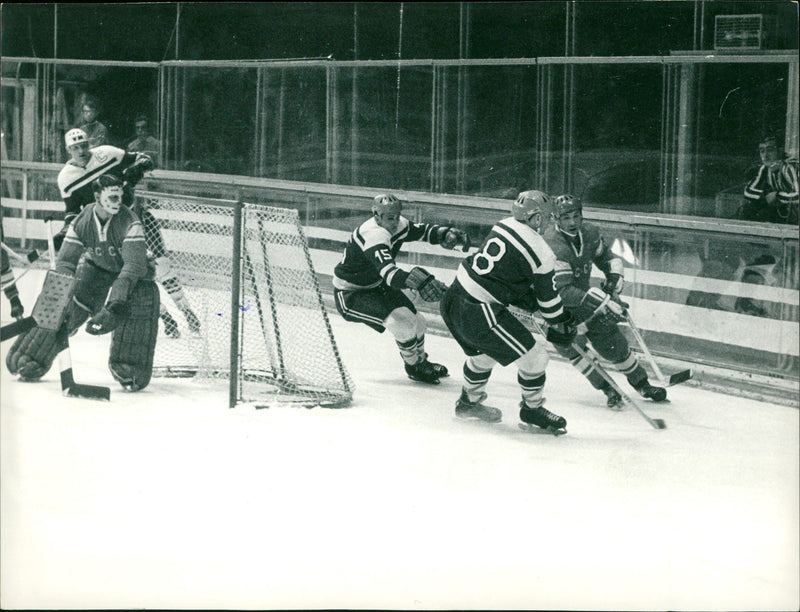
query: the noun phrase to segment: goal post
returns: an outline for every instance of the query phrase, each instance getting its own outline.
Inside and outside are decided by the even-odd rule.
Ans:
[[[164,320],[160,323],[153,370],[153,376],[190,377],[200,382],[226,381],[230,407],[249,402],[259,407],[290,403],[308,406],[341,407],[352,400],[353,384],[339,354],[303,229],[296,210],[226,200],[150,192],[138,192],[135,204],[154,218],[169,255],[169,267],[159,270],[160,281],[166,276],[178,278],[181,296],[176,297],[174,283],[168,293],[160,283],[162,306],[178,324],[178,332],[168,336]],[[200,333],[192,331],[183,312],[187,304],[200,322]]]

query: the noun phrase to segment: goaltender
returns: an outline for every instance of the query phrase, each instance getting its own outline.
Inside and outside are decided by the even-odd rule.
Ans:
[[[48,372],[59,351],[58,335],[65,330],[71,336],[90,317],[86,327],[87,333],[94,335],[113,333],[108,365],[113,376],[127,391],[137,391],[149,385],[158,329],[159,293],[153,278],[153,266],[149,263],[142,224],[133,212],[122,204],[124,183],[112,175],[101,175],[93,184],[95,202],[85,207],[70,225],[57,258],[55,273],[75,277],[73,297],[65,307],[63,327],[58,332],[36,326],[17,339],[7,355],[6,362],[9,371],[27,381],[37,380]]]

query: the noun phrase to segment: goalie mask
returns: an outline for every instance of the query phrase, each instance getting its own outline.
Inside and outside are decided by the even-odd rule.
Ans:
[[[378,225],[393,234],[396,232],[399,226],[402,205],[399,199],[395,196],[391,194],[380,194],[373,199],[372,211]]]
[[[569,194],[564,194],[558,196],[555,200],[555,216],[558,228],[563,232],[571,236],[576,236],[581,227],[582,223],[582,205],[579,199]]]
[[[95,196],[95,200],[106,214],[110,216],[116,215],[122,206],[123,188],[122,182],[116,177],[109,175],[103,175],[93,182],[93,187]]]
[[[528,225],[538,232],[542,232],[547,228],[554,213],[553,200],[546,193],[536,190],[531,190],[520,193],[516,200],[512,205],[511,212],[514,218],[519,221]]]

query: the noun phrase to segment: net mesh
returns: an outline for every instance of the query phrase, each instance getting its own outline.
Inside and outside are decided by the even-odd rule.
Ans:
[[[194,377],[198,381],[230,380],[232,337],[238,360],[236,395],[239,402],[301,403],[336,406],[350,403],[353,384],[339,356],[297,211],[260,205],[243,204],[241,229],[241,272],[235,317],[232,317],[232,293],[234,289],[234,217],[238,206],[232,202],[163,194],[139,193],[136,201],[156,222],[145,223],[148,247],[154,239],[156,229],[163,239],[171,265],[169,275],[178,279],[181,290],[167,292],[160,282],[162,306],[178,324],[178,337],[170,337],[162,315],[154,363],[154,376]],[[200,324],[199,332],[192,331],[186,306],[193,312]],[[160,270],[158,279],[163,282],[165,274]]]

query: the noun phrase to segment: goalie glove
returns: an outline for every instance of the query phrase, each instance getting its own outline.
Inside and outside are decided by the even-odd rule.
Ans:
[[[604,292],[613,297],[621,293],[624,283],[624,277],[620,274],[611,272],[606,275],[606,280],[602,283],[601,287]]]
[[[438,302],[448,287],[445,285],[424,269],[419,267],[414,267],[409,273],[405,283],[406,287],[417,291],[423,300],[429,302]]]
[[[126,302],[108,302],[99,313],[90,319],[86,326],[86,332],[92,335],[102,335],[114,331],[128,314],[128,307]]]
[[[466,232],[456,228],[447,227],[440,229],[439,242],[443,248],[451,250],[460,244],[462,247],[462,251],[467,252],[471,245],[470,239]]]
[[[550,342],[555,345],[567,346],[571,345],[577,334],[577,329],[572,315],[566,311],[567,319],[559,323],[548,325],[546,331],[546,339]]]
[[[606,316],[616,323],[626,319],[625,307],[620,303],[611,299],[610,295],[595,287],[591,287],[585,294],[581,302],[581,307],[592,313],[585,319],[588,321],[598,316]]]

